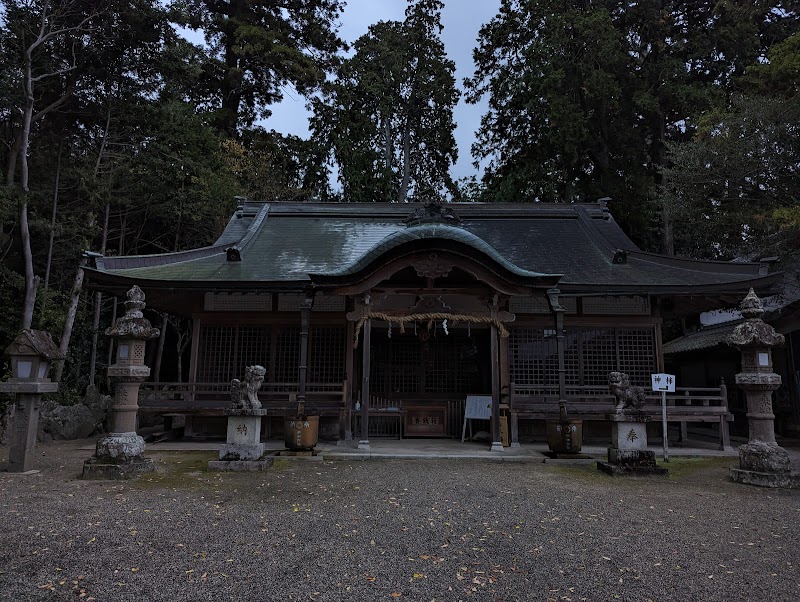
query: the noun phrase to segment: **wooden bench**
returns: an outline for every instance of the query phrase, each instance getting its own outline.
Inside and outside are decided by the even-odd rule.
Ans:
[[[728,411],[726,386],[723,382],[718,388],[676,388],[676,393],[667,395],[667,421],[680,423],[681,440],[687,438],[687,423],[718,423],[719,449],[730,450],[729,425],[734,415]],[[526,388],[522,393],[512,384],[507,393],[511,410],[511,444],[519,442],[519,420],[545,420],[559,417],[558,396],[551,393],[541,394]],[[596,387],[570,387],[567,391],[567,412],[569,416],[589,421],[608,421],[607,415],[613,413],[616,401],[613,395]],[[642,411],[654,422],[660,422],[662,418],[661,395],[646,392],[647,402]]]

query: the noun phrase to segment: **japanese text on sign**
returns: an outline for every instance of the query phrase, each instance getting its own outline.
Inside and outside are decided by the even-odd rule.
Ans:
[[[652,390],[656,391],[675,392],[675,375],[659,373],[660,374],[651,374]]]

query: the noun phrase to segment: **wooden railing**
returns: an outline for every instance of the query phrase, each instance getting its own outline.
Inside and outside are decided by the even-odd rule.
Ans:
[[[680,423],[682,437],[686,432],[686,422],[719,423],[719,448],[726,449],[730,447],[728,423],[734,419],[728,408],[727,387],[722,381],[720,386],[711,388],[677,387],[675,392],[666,395],[668,421]],[[557,389],[553,394],[553,387],[526,386],[520,387],[512,383],[508,394],[512,417],[512,440],[516,440],[517,421],[521,419],[541,420],[558,416],[559,410]],[[606,420],[608,414],[613,413],[616,401],[607,387],[589,386],[568,386],[566,390],[566,408],[570,416],[587,420]],[[661,394],[645,389],[646,404],[641,411],[655,420],[661,419]]]
[[[370,395],[368,411],[369,415],[368,428],[368,437],[373,438],[402,438],[404,417],[403,402],[378,395]],[[355,411],[352,415],[352,427],[355,437],[361,437],[361,411]]]
[[[690,387],[676,387],[675,393],[667,393],[667,407],[724,408],[727,412],[727,388],[723,381],[719,387],[708,388]],[[547,386],[521,386],[511,383],[510,404],[512,409],[554,408],[557,412],[559,396],[557,387]],[[574,408],[579,414],[581,409],[600,408],[604,407],[611,411],[616,402],[608,387],[592,386],[566,386],[567,409]],[[661,394],[645,389],[647,405],[661,405]]]
[[[230,383],[190,383],[156,382],[143,384],[140,389],[138,402],[141,411],[153,413],[199,413],[211,415],[221,415],[230,404]],[[336,383],[308,383],[306,387],[307,409],[311,411],[321,410],[327,413],[333,413],[345,408],[347,399],[347,382]],[[276,415],[292,409],[298,390],[298,383],[263,383],[257,395],[265,409],[274,411]]]

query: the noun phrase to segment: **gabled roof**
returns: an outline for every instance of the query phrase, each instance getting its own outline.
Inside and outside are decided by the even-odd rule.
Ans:
[[[429,224],[415,225],[404,222],[415,205],[382,203],[247,203],[234,215],[218,240],[211,246],[190,251],[157,255],[100,258],[87,274],[100,284],[123,286],[136,283],[149,288],[245,289],[302,287],[313,283],[313,275],[339,274],[373,259],[396,241],[412,236],[413,229],[431,235]],[[765,265],[693,260],[663,256],[640,251],[621,230],[604,204],[505,204],[453,203],[445,206],[461,217],[460,225],[438,226],[442,238],[460,239],[519,275],[563,275],[558,285],[564,294],[670,294],[741,293],[751,286],[763,292],[780,279],[780,274],[767,274]]]
[[[664,344],[664,354],[668,355],[702,350],[727,345],[726,341],[738,324],[742,323],[742,319],[732,321],[723,323],[708,327],[703,328],[695,332],[678,338]]]

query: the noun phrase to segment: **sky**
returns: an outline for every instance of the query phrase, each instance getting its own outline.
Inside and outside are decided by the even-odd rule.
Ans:
[[[462,88],[463,79],[473,75],[472,51],[476,44],[477,35],[481,25],[489,21],[498,11],[501,0],[445,0],[442,18],[443,30],[442,37],[448,57],[455,62],[457,85]],[[340,36],[350,44],[366,32],[370,25],[382,20],[403,20],[407,2],[403,0],[347,0],[347,5],[341,18]],[[481,115],[485,112],[487,99],[476,105],[468,105],[462,98],[454,111],[454,120],[456,124],[455,138],[458,146],[458,161],[451,171],[455,180],[472,175],[480,176],[473,167],[470,149],[480,122]],[[309,114],[305,108],[305,99],[291,90],[287,90],[283,102],[271,107],[273,115],[261,123],[264,127],[286,134],[293,134],[305,138],[309,138],[308,119]]]

